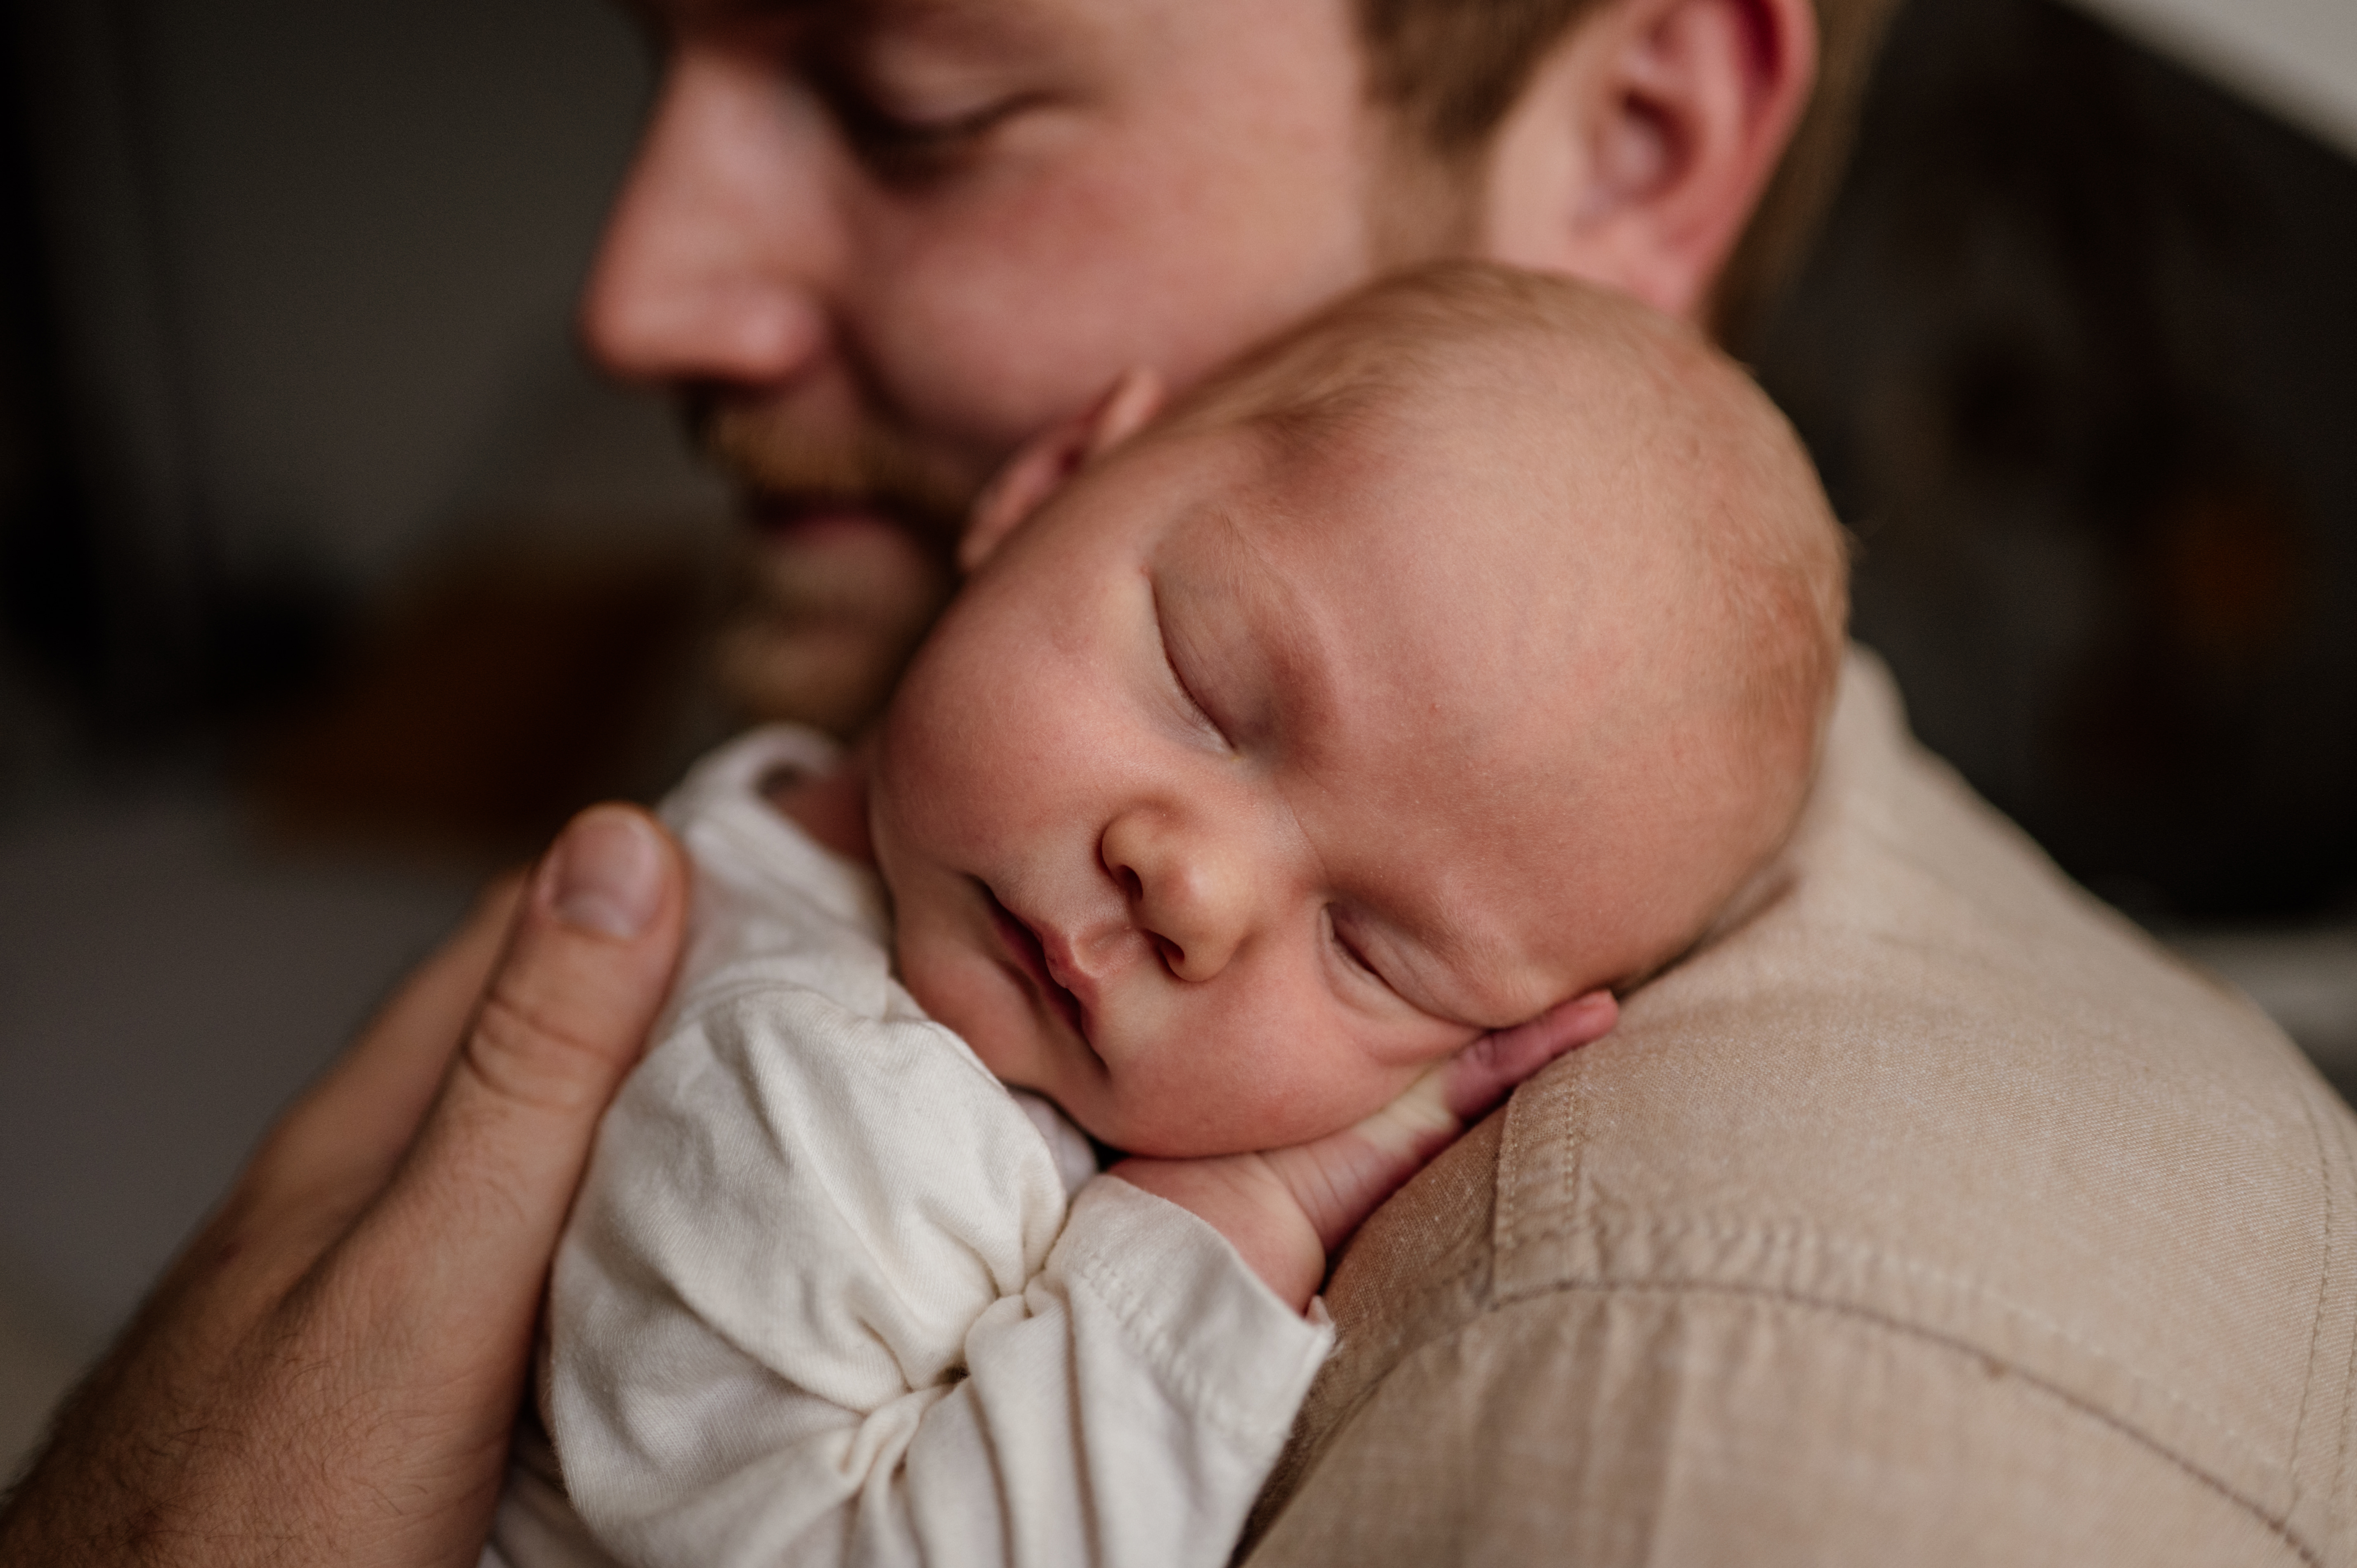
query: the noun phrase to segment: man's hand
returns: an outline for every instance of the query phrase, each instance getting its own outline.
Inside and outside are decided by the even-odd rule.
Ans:
[[[686,876],[676,847],[643,812],[602,806],[576,820],[529,878],[488,893],[459,934],[411,978],[343,1059],[285,1115],[118,1344],[62,1412],[52,1438],[0,1518],[0,1563],[15,1568],[106,1563],[474,1563],[498,1497],[546,1272],[599,1115],[642,1047],[681,948]]]
[[[1490,1034],[1428,1071],[1390,1105],[1352,1127],[1310,1144],[1264,1153],[1191,1160],[1128,1159],[1113,1166],[1111,1173],[1195,1213],[1219,1230],[1280,1296],[1304,1310],[1323,1282],[1329,1259],[1380,1204],[1521,1083],[1563,1054],[1605,1036],[1617,1023],[1617,1003],[1609,992],[1597,991],[1565,1003],[1527,1024]]]

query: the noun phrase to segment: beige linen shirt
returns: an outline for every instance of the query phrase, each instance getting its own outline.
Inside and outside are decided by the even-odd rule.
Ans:
[[[2357,1202],[2350,1111],[2245,999],[2181,964],[2060,875],[2034,846],[1909,739],[1888,674],[1862,657],[1850,664],[1819,786],[1787,852],[1694,955],[1629,999],[1618,1033],[1553,1067],[1375,1215],[1341,1259],[1326,1298],[1341,1334],[1255,1515],[1248,1563],[1959,1564],[2343,1563],[2352,1561],[2352,1371],[2357,1339]]]

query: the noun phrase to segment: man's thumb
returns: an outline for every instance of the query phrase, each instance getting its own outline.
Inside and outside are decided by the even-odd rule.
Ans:
[[[668,988],[682,942],[688,877],[678,847],[651,818],[632,807],[600,806],[575,818],[534,872],[508,942],[418,1138],[367,1229],[397,1258],[431,1234],[430,1251],[453,1263],[453,1279],[471,1277],[490,1293],[532,1300],[584,1167],[598,1117],[641,1052]]]
[[[675,965],[684,899],[684,871],[669,836],[641,811],[602,805],[575,818],[535,871],[530,890],[445,1091],[446,1098],[483,1092],[522,1109],[536,1107],[568,1114],[587,1107],[591,1121],[640,1054]]]

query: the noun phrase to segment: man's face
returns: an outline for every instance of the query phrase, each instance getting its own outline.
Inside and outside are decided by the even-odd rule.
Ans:
[[[881,593],[894,547],[873,537],[878,512],[944,537],[980,483],[1024,436],[1084,406],[1126,368],[1146,363],[1178,386],[1394,260],[1372,225],[1378,206],[1396,232],[1404,204],[1382,199],[1389,124],[1367,104],[1350,0],[648,0],[670,48],[662,97],[584,302],[589,343],[614,371],[684,388],[710,446],[745,481],[777,561],[769,571],[780,596]],[[910,588],[916,625],[933,600]]]
[[[1484,459],[1480,431],[1392,433],[1401,446],[1446,446],[1447,466],[1361,449],[1309,456],[1228,427],[1146,438],[1089,474],[1016,532],[960,595],[893,697],[871,786],[872,842],[894,901],[899,969],[913,994],[1006,1080],[1046,1093],[1098,1137],[1129,1151],[1178,1157],[1279,1146],[1339,1129],[1386,1103],[1430,1062],[1619,974],[1660,938],[1608,896],[1633,854],[1658,854],[1647,792],[1593,777],[1585,648],[1640,635],[1590,581],[1519,582],[1523,541],[1512,528],[1472,525],[1437,552],[1430,524],[1455,512],[1532,516],[1534,529],[1562,532],[1517,487],[1505,445]],[[1533,655],[1531,627],[1591,628]]]

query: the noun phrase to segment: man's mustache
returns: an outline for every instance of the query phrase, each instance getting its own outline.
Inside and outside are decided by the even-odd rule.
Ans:
[[[683,410],[692,446],[752,494],[789,501],[837,502],[886,511],[908,527],[942,541],[954,540],[962,530],[977,486],[943,474],[941,464],[919,452],[909,439],[887,428],[866,424],[847,434],[813,432],[769,409],[712,398],[691,398]]]

